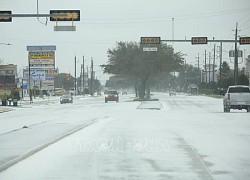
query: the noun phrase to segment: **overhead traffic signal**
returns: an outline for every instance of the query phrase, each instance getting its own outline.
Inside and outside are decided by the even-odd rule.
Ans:
[[[250,44],[250,37],[240,37],[239,42],[239,44],[243,45],[246,44]]]
[[[60,16],[50,17],[50,21],[80,21],[80,10],[50,10],[50,14],[52,15],[59,14],[59,15],[62,14],[62,16]]]
[[[12,17],[8,17],[6,16],[4,17],[0,16],[0,22],[12,22]],[[13,13],[10,11],[0,11],[0,15],[10,15]]]
[[[161,42],[161,38],[159,37],[141,37],[141,44],[160,44]]]
[[[192,37],[191,42],[193,45],[196,44],[207,44],[207,37]]]

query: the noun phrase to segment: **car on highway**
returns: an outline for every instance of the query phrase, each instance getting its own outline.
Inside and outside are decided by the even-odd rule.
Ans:
[[[68,94],[65,94],[60,97],[60,102],[61,104],[66,103],[73,103],[73,99],[72,95]]]
[[[109,101],[114,101],[119,102],[119,93],[116,91],[112,90],[110,91],[106,91],[105,94],[105,103],[107,103]]]
[[[175,96],[176,94],[176,90],[175,89],[171,89],[170,91],[169,89],[169,95],[171,96]]]

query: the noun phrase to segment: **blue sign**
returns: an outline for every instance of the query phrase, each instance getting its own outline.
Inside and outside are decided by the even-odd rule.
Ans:
[[[23,89],[28,89],[28,85],[27,84],[23,84]]]
[[[52,46],[54,45],[50,46],[27,46],[27,51],[56,51],[56,46]]]
[[[54,81],[54,77],[46,77],[45,80],[48,81]]]

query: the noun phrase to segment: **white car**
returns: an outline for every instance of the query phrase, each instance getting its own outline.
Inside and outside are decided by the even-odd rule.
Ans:
[[[60,102],[61,104],[66,103],[73,103],[73,97],[69,94],[65,94],[67,95],[62,95],[60,98]]]
[[[240,110],[245,109],[248,111],[246,112],[250,112],[250,87],[248,86],[238,85],[234,85],[236,86],[229,86],[227,91],[224,97],[223,102],[224,112],[230,112],[230,109],[236,109]]]

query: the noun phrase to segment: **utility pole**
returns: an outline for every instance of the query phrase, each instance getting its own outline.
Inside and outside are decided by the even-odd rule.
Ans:
[[[77,65],[76,59],[76,55],[75,58],[75,77],[74,86],[74,90],[75,92],[74,93],[76,97],[76,92],[77,88],[76,85],[77,87],[77,83],[76,79],[77,81],[76,76],[76,72],[77,74],[76,69],[76,63]]]
[[[91,85],[90,84],[91,88],[90,86],[91,91],[91,95],[93,98],[93,60],[91,57],[91,83],[90,81]]]
[[[213,82],[215,82],[215,52],[216,44],[214,44],[214,52],[213,65]]]
[[[81,63],[80,76],[80,95],[82,92],[82,82],[83,84],[82,77],[83,77],[82,72],[82,67],[83,65]]]
[[[199,54],[198,52],[198,57],[196,57],[198,60],[198,67],[199,75],[200,76],[200,71],[199,64],[200,63],[199,58]],[[200,77],[199,76],[199,79],[200,79]]]
[[[198,69],[200,69],[199,66],[199,61],[200,63],[199,58],[199,52],[197,57],[196,57],[198,60],[197,59],[198,63]]]
[[[84,93],[84,88],[85,84],[84,83],[85,79],[85,75],[84,64],[84,57],[83,55],[83,60],[82,69],[83,75],[82,79],[83,83],[82,86],[83,84],[83,91]]]
[[[172,40],[174,40],[174,18],[172,18]],[[174,41],[173,43],[172,41],[172,49],[173,47]]]
[[[209,52],[209,84],[211,80],[211,76],[210,78],[211,74],[211,52]]]
[[[234,76],[235,86],[237,84],[238,80],[238,57],[237,42],[238,28],[238,22],[236,23],[235,36],[235,51],[234,66]]]
[[[205,52],[205,78],[207,84],[207,71],[206,58],[206,49]]]
[[[220,81],[221,79],[222,71],[221,73],[222,67],[222,43],[221,41],[220,48],[220,72],[219,77],[220,75]]]

